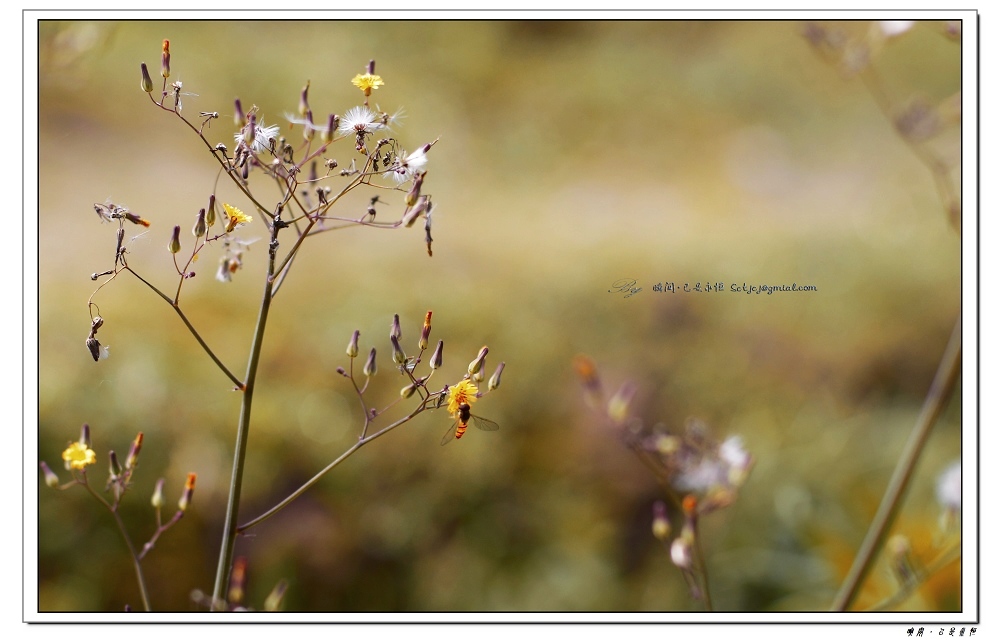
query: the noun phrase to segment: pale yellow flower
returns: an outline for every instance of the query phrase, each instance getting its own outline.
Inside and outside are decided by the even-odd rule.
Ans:
[[[74,442],[63,452],[62,457],[65,463],[67,470],[84,470],[88,465],[96,464],[96,455],[94,451],[87,447],[87,445],[80,442]]]
[[[380,76],[368,73],[356,75],[351,82],[364,92],[365,96],[369,96],[372,90],[384,85],[384,83]]]

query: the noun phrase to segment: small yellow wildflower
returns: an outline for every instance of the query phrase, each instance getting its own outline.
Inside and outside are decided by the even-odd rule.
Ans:
[[[450,389],[448,395],[448,410],[452,417],[458,417],[461,404],[473,405],[477,399],[478,388],[472,381],[464,379]]]
[[[63,452],[62,456],[67,470],[83,470],[86,466],[91,465],[96,463],[96,455],[94,451],[87,447],[84,443],[78,442],[74,442]]]
[[[252,217],[243,213],[240,209],[225,203],[223,203],[223,207],[228,219],[226,230],[227,233],[232,232],[236,226],[253,221]]]
[[[352,79],[352,83],[364,92],[365,96],[370,96],[372,90],[384,85],[384,83],[380,76],[374,74],[367,73],[363,74],[358,74]]]

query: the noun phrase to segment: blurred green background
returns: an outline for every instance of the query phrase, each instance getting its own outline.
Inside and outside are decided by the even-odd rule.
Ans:
[[[88,421],[99,460],[90,477],[102,487],[110,448],[123,455],[137,431],[146,433],[140,468],[121,511],[135,540],[144,542],[154,527],[148,496],[161,475],[172,506],[189,471],[199,474],[193,507],[143,563],[157,610],[189,610],[191,589],[212,590],[240,398],[162,301],[126,273],[96,296],[112,358],[95,364],[86,350],[92,273],[109,269],[117,226],[100,223],[91,204],[111,199],[153,222],[147,233],[127,227],[130,265],[167,292],[177,287],[166,245],[173,225],[182,225],[182,243],[216,183],[216,165],[193,134],[139,91],[139,62],[157,75],[162,38],[171,39],[173,80],[183,81],[185,115],[219,111],[207,137],[232,146],[234,96],[297,142],[282,114],[295,112],[306,80],[317,121],[361,103],[350,79],[373,58],[385,83],[371,101],[407,116],[395,133],[407,150],[436,138],[424,191],[434,196],[434,257],[427,257],[421,230],[352,229],[318,236],[307,244],[272,308],[254,407],[241,516],[257,516],[350,446],[361,424],[349,382],[335,374],[353,329],[382,355],[373,398],[390,401],[403,384],[389,366],[388,324],[400,313],[405,348],[414,346],[425,310],[434,310],[432,341],[446,340],[443,382],[458,379],[481,345],[489,344],[488,372],[505,360],[503,385],[474,408],[503,427],[439,447],[448,417],[432,412],[362,449],[295,504],[238,542],[249,563],[248,605],[258,608],[279,579],[290,581],[284,608],[291,611],[698,611],[668,553],[650,536],[651,503],[661,495],[655,480],[586,407],[571,361],[579,352],[592,356],[608,389],[635,381],[637,415],[678,429],[689,416],[703,419],[718,438],[740,434],[757,463],[736,504],[702,520],[714,602],[723,611],[824,611],[845,574],[916,416],[960,306],[960,242],[947,222],[931,179],[857,79],[846,79],[812,52],[797,22],[432,22],[43,22],[40,28],[40,239],[39,454],[65,477],[59,454]],[[111,517],[80,489],[55,494],[39,482],[39,610],[114,611],[141,605],[130,563]],[[214,281],[219,249],[204,250],[181,299],[192,321],[234,373],[244,372],[267,250],[259,241],[230,285]],[[884,50],[875,64],[894,101],[920,95],[934,103],[960,90],[959,45],[942,37],[940,25],[919,24]],[[917,557],[930,558],[938,541],[934,477],[960,453],[959,406],[953,402],[932,437],[894,532],[910,536]],[[657,293],[651,287],[661,281],[812,284],[818,292],[764,295]],[[953,564],[899,608],[915,610],[959,610],[958,567]],[[857,606],[886,597],[896,586],[884,562],[874,570]],[[607,292],[613,281],[633,277],[644,291],[628,299]],[[253,210],[231,185],[219,186],[219,199]],[[388,195],[379,220],[397,218],[402,196]],[[348,165],[354,148],[346,139],[328,155]],[[254,191],[269,203],[278,193],[257,174]],[[369,192],[347,203],[341,215],[361,215]],[[957,128],[941,139],[957,151]],[[249,235],[266,236],[256,220]]]

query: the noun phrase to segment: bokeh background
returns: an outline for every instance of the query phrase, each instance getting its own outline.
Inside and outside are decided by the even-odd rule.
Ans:
[[[736,504],[702,520],[715,607],[725,611],[821,611],[827,608],[859,544],[917,413],[960,307],[960,246],[930,177],[861,82],[814,55],[798,22],[452,21],[150,22],[44,22],[40,24],[39,454],[64,476],[59,455],[87,421],[100,459],[91,477],[101,487],[109,448],[123,454],[137,431],[146,434],[141,466],[122,512],[134,539],[144,542],[154,527],[148,496],[161,475],[172,503],[190,470],[199,474],[194,505],[144,562],[156,609],[190,611],[192,589],[212,590],[240,399],[165,304],[127,274],[96,295],[112,358],[95,364],[86,350],[92,273],[110,268],[116,226],[99,222],[93,202],[121,202],[153,223],[146,234],[128,227],[129,263],[164,290],[177,286],[166,244],[175,223],[187,233],[217,182],[216,166],[196,137],[139,91],[139,62],[157,72],[162,38],[171,39],[173,80],[183,81],[185,113],[219,111],[208,137],[232,145],[232,103],[236,96],[294,141],[286,120],[307,80],[318,121],[361,102],[349,80],[374,58],[385,83],[371,98],[387,111],[406,110],[397,136],[408,150],[435,139],[425,190],[434,196],[434,257],[427,257],[422,230],[353,229],[321,235],[306,244],[272,310],[254,408],[241,515],[258,515],[341,453],[356,437],[361,418],[348,381],[336,375],[352,330],[382,355],[374,397],[390,401],[403,383],[389,366],[388,324],[399,313],[406,347],[415,343],[425,310],[434,310],[432,341],[446,340],[444,378],[458,379],[481,345],[490,345],[488,369],[505,360],[504,384],[475,407],[503,427],[439,447],[448,417],[430,412],[361,450],[304,497],[238,543],[249,564],[248,605],[258,609],[279,579],[290,582],[284,608],[293,611],[697,611],[666,551],[650,534],[651,503],[663,494],[650,474],[586,406],[571,360],[590,354],[610,391],[628,379],[637,385],[635,414],[674,429],[696,416],[719,438],[740,434],[757,463]],[[82,489],[53,493],[39,479],[39,610],[114,611],[140,604],[132,569],[112,520]],[[181,301],[193,322],[233,372],[243,373],[267,256],[261,240],[231,284],[214,281],[219,250],[205,250]],[[933,105],[960,90],[960,48],[940,24],[920,23],[881,50],[874,64],[892,102],[919,96]],[[960,411],[953,402],[932,436],[894,531],[910,537],[917,558],[930,559],[941,544],[934,479],[960,452]],[[656,293],[651,286],[663,282],[810,283],[819,291],[768,295]],[[959,564],[950,565],[898,608],[910,610],[959,610]],[[893,593],[896,583],[884,562],[876,566],[857,604],[861,608]],[[628,299],[608,292],[613,281],[634,277],[643,291]],[[938,136],[943,155],[957,161],[957,126]],[[219,199],[252,209],[230,185],[219,184]],[[354,147],[346,140],[329,155],[348,165]],[[364,193],[341,212],[359,216],[371,193]],[[384,221],[398,215],[398,194],[378,214]],[[869,23],[828,25],[856,36]],[[256,193],[273,200],[277,191],[257,178]],[[249,235],[266,236],[257,220]]]

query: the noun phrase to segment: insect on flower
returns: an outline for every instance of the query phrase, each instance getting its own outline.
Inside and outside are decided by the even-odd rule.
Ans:
[[[465,434],[470,418],[477,428],[484,431],[496,431],[500,429],[499,425],[494,421],[472,414],[470,405],[467,403],[460,403],[458,410],[458,416],[455,422],[444,435],[441,441],[442,446],[446,444],[454,438],[459,440]]]

